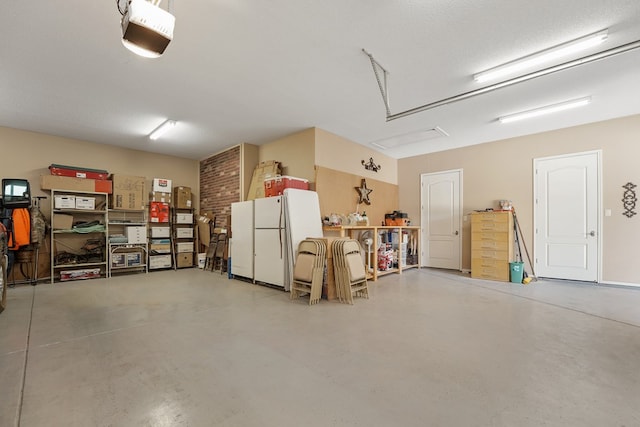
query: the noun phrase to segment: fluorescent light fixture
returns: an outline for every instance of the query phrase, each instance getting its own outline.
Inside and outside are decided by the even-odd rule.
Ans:
[[[583,98],[575,99],[534,109],[526,111],[503,116],[498,119],[501,123],[508,123],[524,119],[530,118],[566,110],[587,105],[591,102],[591,97],[585,97]]]
[[[513,74],[523,70],[529,68],[584,50],[602,43],[608,37],[608,30],[607,29],[558,45],[515,60],[482,72],[474,74],[473,78],[478,82],[483,82],[500,78],[510,74]]]
[[[172,120],[168,119],[161,124],[155,129],[154,129],[148,137],[152,140],[156,140],[166,133],[167,132],[175,127],[177,123],[175,120]]]

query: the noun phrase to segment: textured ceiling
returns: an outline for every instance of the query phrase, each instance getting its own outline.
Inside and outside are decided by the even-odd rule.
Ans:
[[[114,1],[28,1],[0,0],[0,125],[77,139],[199,159],[241,142],[261,144],[314,125],[396,158],[409,156],[640,113],[640,49],[456,103],[387,122],[384,105],[368,58],[362,51],[364,47],[390,72],[388,81],[392,114],[479,88],[470,76],[493,66],[608,27],[610,36],[602,46],[578,55],[582,56],[640,39],[640,0],[539,0],[535,2],[515,0],[431,0],[356,0],[345,2],[320,2],[316,0],[174,0],[172,10],[177,19],[174,39],[160,59],[147,59],[135,56],[121,45],[120,15]],[[589,95],[594,99],[589,106],[538,119],[506,125],[496,122],[498,116]],[[450,135],[381,150],[369,143],[437,127]],[[145,136],[167,117],[180,121],[174,132],[154,142]]]

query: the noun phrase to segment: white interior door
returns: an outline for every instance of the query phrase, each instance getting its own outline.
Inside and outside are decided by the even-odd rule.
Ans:
[[[539,159],[534,160],[535,186],[535,236],[534,247],[536,275],[542,277],[587,281],[598,281],[600,236],[600,151]]]
[[[422,235],[421,239],[422,257],[422,266],[440,268],[461,270],[461,194],[462,170],[448,171],[421,175],[421,213]]]

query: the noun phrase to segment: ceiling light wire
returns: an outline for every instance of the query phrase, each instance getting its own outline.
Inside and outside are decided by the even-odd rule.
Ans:
[[[386,88],[382,89],[375,66],[374,69],[387,110],[386,120],[387,122],[439,107],[461,101],[506,87],[547,75],[593,62],[631,51],[640,48],[640,40],[636,40],[613,48],[560,64],[484,87],[419,106],[399,113],[391,114],[389,108]],[[363,50],[370,57],[372,64],[375,63],[379,65],[372,55]]]

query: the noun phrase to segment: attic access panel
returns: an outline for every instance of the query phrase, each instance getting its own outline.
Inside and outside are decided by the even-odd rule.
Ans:
[[[436,127],[406,134],[391,137],[371,142],[371,144],[379,148],[386,149],[412,144],[449,136],[449,134],[437,125]]]

